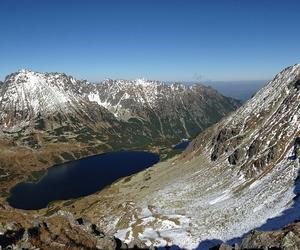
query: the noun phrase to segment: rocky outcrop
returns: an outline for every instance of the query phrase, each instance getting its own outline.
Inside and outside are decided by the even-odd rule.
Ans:
[[[213,138],[212,142],[213,150],[211,154],[211,159],[212,161],[216,161],[224,152],[227,152],[233,149],[237,145],[231,145],[229,142],[230,138],[231,139],[238,134],[238,130],[235,128],[224,128],[219,131],[219,133]]]
[[[129,246],[120,240],[110,235],[104,233],[95,225],[81,218],[75,219],[73,215],[69,213],[60,211],[53,215],[48,217],[29,215],[7,209],[0,209],[0,249],[75,249],[100,249],[104,250],[127,249],[149,249],[141,241],[132,242]]]
[[[229,163],[232,165],[237,165],[242,158],[243,158],[244,154],[244,150],[243,149],[239,149],[239,148],[235,150],[228,158]]]
[[[294,84],[296,89],[299,90],[300,90],[300,80],[299,78],[296,82],[295,80],[295,84]]]
[[[268,231],[264,232],[258,231],[253,231],[249,234],[244,237],[240,245],[236,245],[232,246],[224,243],[219,246],[214,248],[220,250],[263,250],[267,249],[286,250],[300,250],[300,222],[290,224],[290,225],[282,229],[274,231]]]

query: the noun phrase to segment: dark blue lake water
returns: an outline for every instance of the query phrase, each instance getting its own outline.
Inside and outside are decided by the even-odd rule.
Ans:
[[[151,166],[159,161],[159,155],[153,153],[138,151],[118,151],[94,156],[82,159],[72,162],[60,165],[54,166],[48,169],[46,175],[42,177],[40,181],[36,183],[20,183],[11,189],[11,195],[7,200],[12,207],[31,210],[45,208],[51,201],[60,200],[64,200],[76,198],[92,194],[98,191],[120,178],[126,176],[136,173]]]
[[[191,141],[183,141],[179,143],[172,148],[174,149],[182,150],[186,149],[190,142]]]

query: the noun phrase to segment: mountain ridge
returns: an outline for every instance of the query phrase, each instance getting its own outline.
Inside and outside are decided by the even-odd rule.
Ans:
[[[128,149],[139,149],[160,152],[165,158],[169,154],[173,144],[177,143],[184,138],[197,136],[198,132],[217,121],[227,113],[238,107],[240,103],[234,99],[225,97],[216,92],[204,87],[190,88],[179,85],[171,87],[161,82],[140,80],[136,81],[112,80],[99,84],[94,84],[84,80],[78,80],[63,73],[42,73],[24,69],[8,75],[0,86],[0,149],[4,153],[0,154],[1,169],[6,177],[0,178],[2,193],[8,194],[7,187],[21,180],[29,173],[43,171],[52,165],[74,160],[91,155],[115,150]],[[156,94],[161,97],[155,99]],[[26,163],[22,162],[25,156]]]

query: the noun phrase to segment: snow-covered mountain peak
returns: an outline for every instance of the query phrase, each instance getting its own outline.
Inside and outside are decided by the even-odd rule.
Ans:
[[[18,72],[24,74],[28,73],[33,72],[31,69],[21,68],[23,69],[19,69]]]
[[[174,82],[169,85],[172,90],[181,90],[192,89],[192,86],[190,86],[180,83],[176,82]]]
[[[151,80],[147,80],[143,78],[138,78],[134,80],[129,80],[119,79],[115,80],[111,79],[106,79],[100,84],[107,84],[116,86],[121,88],[134,87],[144,87],[146,88],[151,87],[155,87],[163,85],[167,85],[166,84],[160,81]]]
[[[155,81],[147,80],[143,78],[139,78],[134,81],[135,84],[140,86],[147,87],[163,85],[164,83],[159,81]]]
[[[11,127],[18,126],[18,121],[22,121],[22,126],[27,124],[32,119],[40,114],[48,114],[56,112],[66,113],[74,111],[74,107],[79,107],[81,103],[85,100],[84,90],[90,85],[85,81],[78,81],[72,77],[62,73],[45,73],[35,72],[31,70],[23,69],[11,74],[6,77],[4,82],[1,86],[0,91],[0,108],[2,112],[0,116],[0,123],[3,122],[6,127]],[[12,112],[14,112],[15,116],[11,116]]]
[[[15,83],[22,81],[26,81],[32,77],[37,75],[38,73],[33,72],[32,70],[26,69],[20,69],[18,71],[7,76],[6,75],[5,82],[17,82]]]
[[[22,86],[26,85],[28,89],[31,88],[34,90],[40,86],[48,87],[52,86],[56,86],[59,88],[64,88],[65,90],[69,88],[81,89],[81,88],[91,84],[85,80],[80,81],[75,79],[75,78],[64,73],[53,72],[49,73],[36,72],[28,69],[23,69],[11,74],[6,77],[4,82],[8,86],[16,84],[17,85],[21,84]]]

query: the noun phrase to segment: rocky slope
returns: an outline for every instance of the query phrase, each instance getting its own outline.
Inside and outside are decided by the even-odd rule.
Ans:
[[[169,147],[183,138],[195,136],[198,132],[210,125],[238,106],[239,102],[233,99],[224,97],[212,89],[202,86],[187,87],[183,85],[167,85],[160,82],[140,80],[132,81],[117,81],[107,80],[100,84],[93,84],[86,81],[80,81],[61,73],[40,73],[27,70],[21,70],[15,73],[8,75],[0,86],[0,185],[0,193],[7,196],[8,188],[30,175],[30,180],[40,176],[45,169],[51,165],[103,152],[120,149],[141,149],[156,150],[160,148]]]
[[[300,250],[300,223],[296,222],[289,225],[279,230],[262,232],[254,230],[246,236],[243,239],[240,244],[229,245],[223,243],[219,246],[214,248],[220,250],[244,250],[248,249],[257,250],[269,249],[288,250]]]
[[[176,83],[168,85],[158,81],[146,81],[142,79],[133,81],[115,80],[107,80],[98,86],[96,98],[92,93],[88,96],[108,108],[112,112],[120,119],[138,122],[149,128],[152,138],[158,137],[172,139],[176,135],[178,139],[195,137],[201,131],[208,126],[217,121],[230,110],[237,106],[237,102],[232,99],[225,98],[217,93],[214,89],[200,85],[188,86]]]
[[[133,176],[123,179],[97,194],[74,201],[71,205],[55,204],[47,209],[50,211],[58,206],[88,217],[96,224],[115,234],[119,238],[127,242],[137,238],[149,245],[170,245],[174,244],[190,249],[198,247],[205,250],[215,242],[226,241],[239,237],[253,229],[264,225],[263,229],[273,229],[284,225],[299,217],[297,198],[299,194],[299,185],[298,181],[299,161],[292,158],[295,139],[300,135],[299,115],[300,87],[300,64],[286,68],[281,72],[242,107],[199,135],[181,156],[158,164],[153,167]]]
[[[134,242],[129,245],[126,244],[111,235],[104,234],[96,225],[89,222],[82,218],[76,218],[71,214],[63,211],[59,211],[53,215],[45,217],[41,216],[32,216],[32,215],[12,210],[8,208],[2,207],[0,209],[0,249],[47,249],[51,250],[58,249],[71,249],[75,250],[90,249],[112,250],[119,249],[149,249],[140,242]]]
[[[158,249],[152,246],[148,247],[142,242],[138,240],[132,241],[129,245],[121,241],[121,240],[103,232],[95,225],[81,217],[77,218],[72,214],[64,211],[58,211],[50,215],[44,216],[36,215],[34,216],[29,213],[25,213],[11,209],[2,205],[0,208],[0,245],[1,249],[91,249],[115,250],[122,249]],[[211,248],[211,250],[244,250],[248,249],[257,250],[269,249],[296,250],[300,249],[300,222],[296,222],[285,227],[279,230],[262,232],[254,230],[243,238],[240,244],[233,244],[231,245],[223,243],[218,246]],[[167,247],[161,247],[161,250],[169,248]]]

